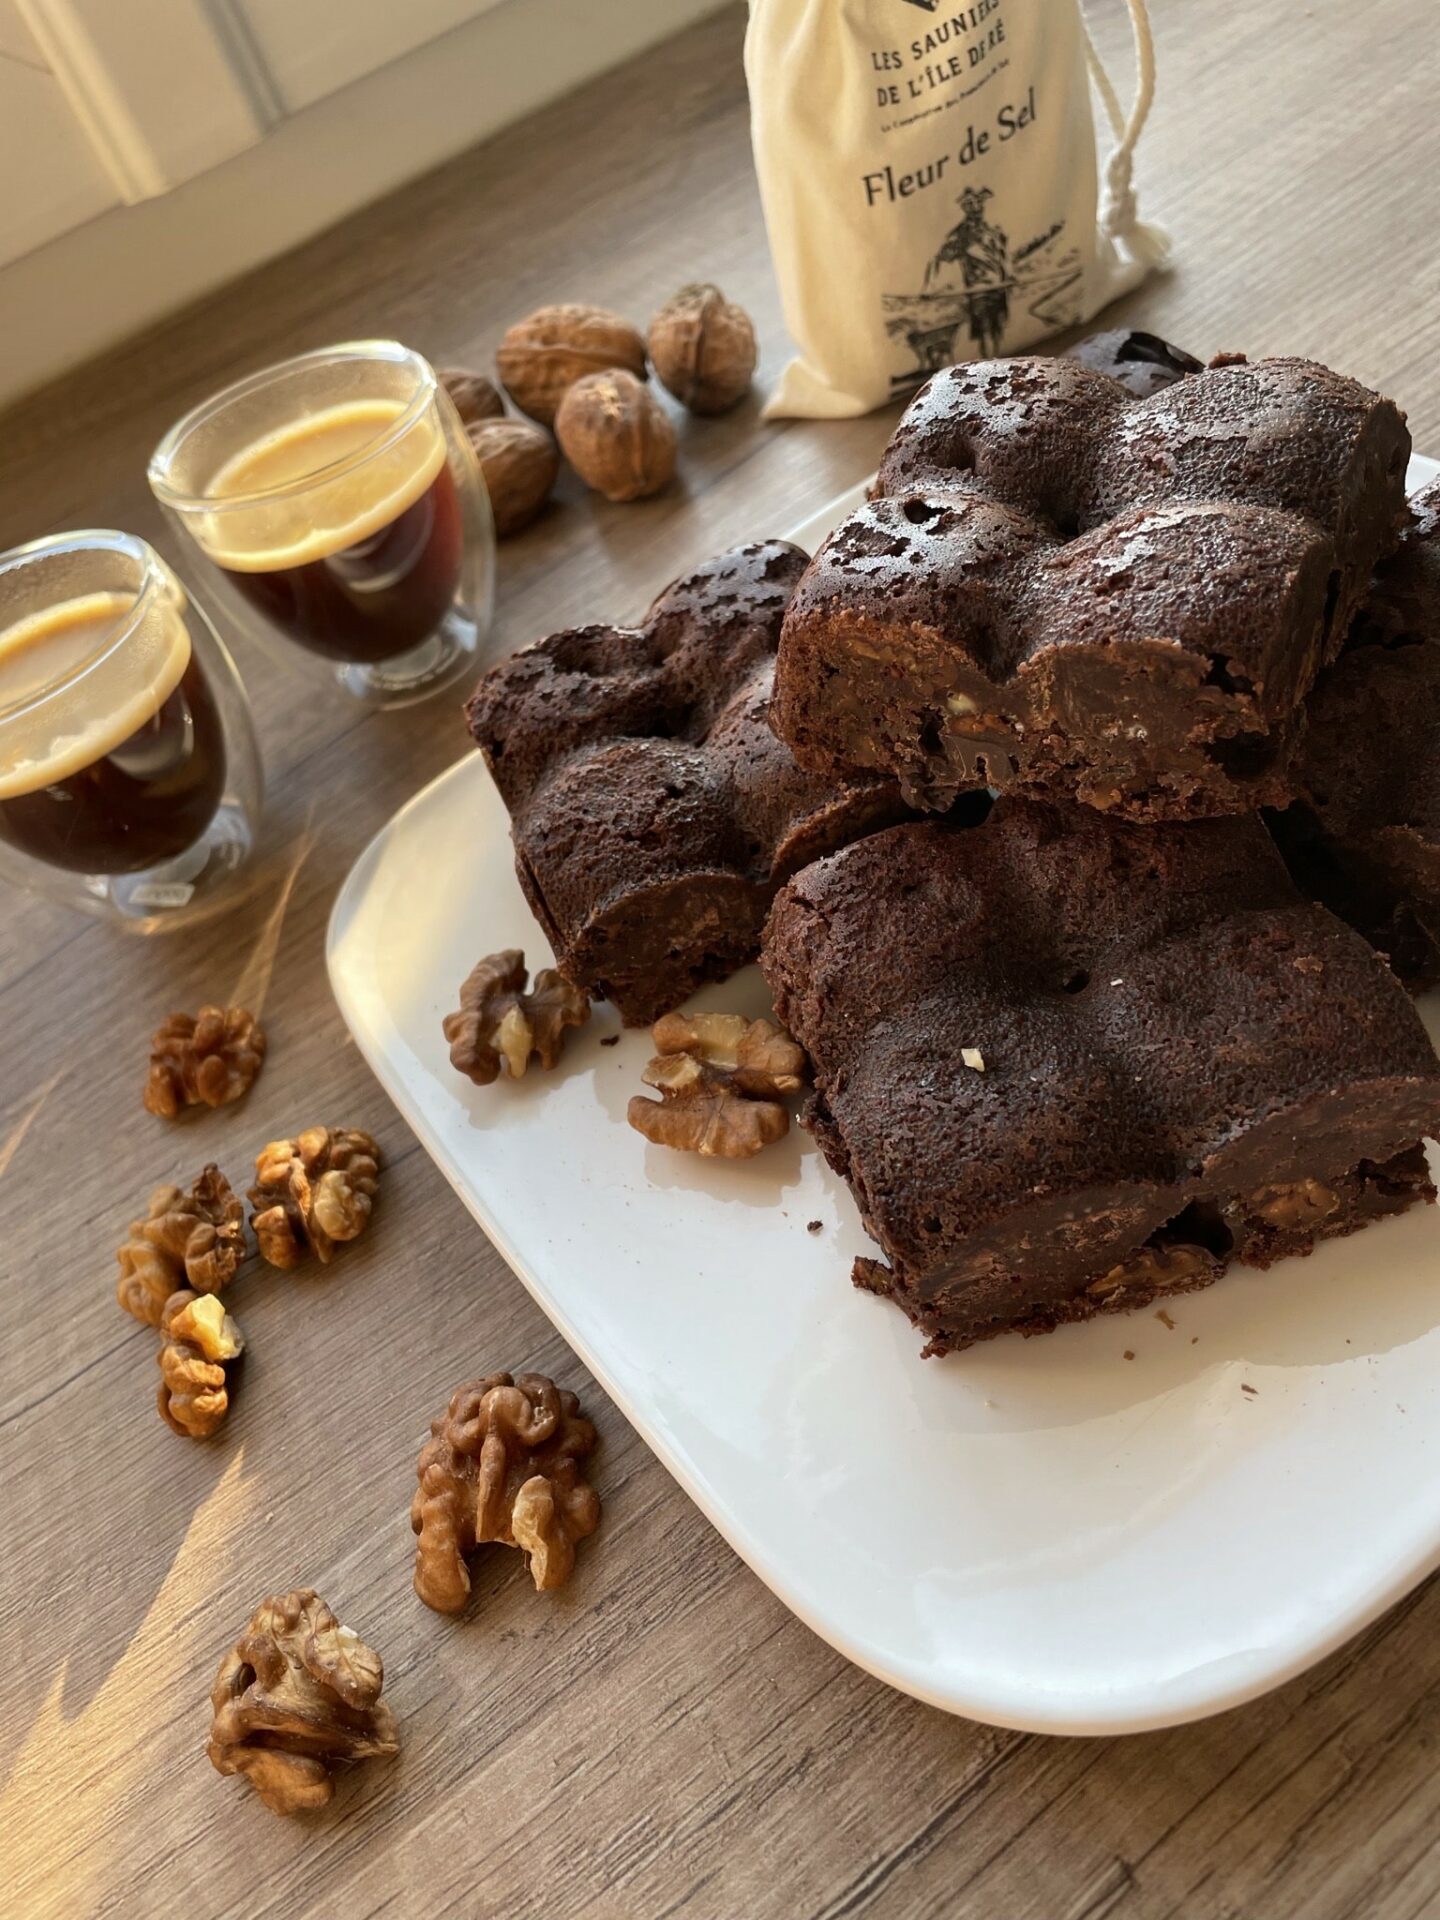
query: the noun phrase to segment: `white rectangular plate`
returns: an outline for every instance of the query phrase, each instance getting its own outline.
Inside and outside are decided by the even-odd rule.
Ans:
[[[1036,1340],[1005,1338],[940,1362],[919,1359],[920,1338],[893,1306],[849,1287],[851,1258],[870,1249],[849,1194],[800,1132],[748,1164],[714,1164],[647,1145],[624,1121],[650,1048],[643,1032],[601,1047],[618,1023],[601,1008],[552,1073],[475,1089],[450,1069],[440,1021],[479,955],[518,945],[533,968],[552,958],[515,882],[506,814],[477,754],[458,764],[409,803],[361,855],[335,904],[327,960],[340,1009],[372,1068],[453,1187],[575,1350],[714,1525],[782,1600],[837,1649],[887,1682],[941,1707],[1004,1726],[1070,1734],[1136,1731],[1215,1713],[1275,1686],[1334,1648],[1440,1564],[1440,1234],[1425,1208],[1260,1275],[1240,1271],[1158,1313],[1108,1317]],[[696,1003],[763,1011],[766,991],[753,967]],[[860,497],[858,489],[795,533],[808,548]],[[511,1362],[478,1339],[456,1368],[480,1373]],[[1412,487],[1440,469],[1415,460]]]

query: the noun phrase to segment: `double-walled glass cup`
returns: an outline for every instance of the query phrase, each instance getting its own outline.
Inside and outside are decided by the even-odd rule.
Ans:
[[[256,838],[262,795],[260,759],[245,691],[225,647],[169,568],[145,542],[121,532],[98,530],[58,535],[0,554],[0,877],[147,932],[188,921],[217,904],[247,861]]]
[[[366,340],[308,353],[240,380],[191,411],[164,437],[148,465],[151,488],[171,517],[213,566],[228,611],[249,626],[281,636],[308,652],[350,695],[373,706],[400,706],[427,697],[477,667],[490,630],[495,538],[479,464],[452,404],[425,359],[395,342]]]

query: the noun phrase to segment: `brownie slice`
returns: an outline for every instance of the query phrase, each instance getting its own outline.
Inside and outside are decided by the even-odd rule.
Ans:
[[[1298,886],[1365,933],[1413,991],[1440,983],[1440,485],[1438,481],[1413,498],[1414,520],[1394,557],[1382,565],[1341,660],[1321,675],[1308,704],[1308,731],[1296,765],[1301,801],[1269,822]]]
[[[1356,383],[1300,359],[1215,363],[1140,398],[1116,377],[1072,359],[1028,356],[946,369],[908,407],[884,457],[872,498],[823,544],[797,590],[782,631],[772,721],[802,764],[819,772],[878,770],[894,774],[912,805],[940,810],[977,784],[1068,797],[1138,820],[1202,817],[1286,804],[1303,701],[1322,665],[1335,657],[1376,562],[1394,546],[1405,517],[1403,482],[1410,441],[1400,412]]]
[[[487,674],[469,704],[468,721],[509,811],[520,882],[567,978],[614,1003],[627,1025],[649,1024],[708,980],[721,979],[755,957],[766,912],[779,882],[808,861],[904,814],[894,784],[874,775],[832,779],[800,769],[767,724],[780,617],[807,560],[798,548],[773,540],[725,552],[667,588],[636,627],[593,626],[556,634],[519,652]]]
[[[1029,1333],[1209,1284],[1234,1260],[1259,1267],[1434,1196],[1420,1140],[1440,1127],[1440,1067],[1412,1004],[1383,962],[1350,927],[1298,895],[1258,817],[1137,827],[1083,807],[1003,797],[982,826],[916,821],[873,836],[804,870],[778,896],[760,958],[781,1020],[812,1057],[815,1088],[807,1121],[831,1165],[849,1184],[887,1263],[857,1262],[856,1283],[892,1295],[940,1353],[1014,1328]]]

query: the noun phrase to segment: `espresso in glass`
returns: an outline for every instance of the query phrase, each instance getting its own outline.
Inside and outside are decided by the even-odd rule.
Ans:
[[[248,859],[258,820],[262,785],[258,754],[242,685],[222,642],[158,555],[131,535],[97,530],[49,538],[0,555],[0,877],[150,932],[208,909]]]
[[[331,659],[371,663],[410,652],[438,628],[455,598],[461,577],[463,534],[460,506],[443,435],[430,411],[406,421],[407,404],[397,400],[363,399],[335,406],[260,438],[227,461],[209,485],[220,501],[244,495],[256,501],[250,508],[192,521],[194,536],[239,592],[290,638]],[[349,465],[357,454],[378,443],[379,450],[358,465]],[[297,479],[315,476],[303,492],[288,491]],[[329,468],[343,468],[332,480],[324,477]]]
[[[89,668],[100,684],[77,690],[73,723],[59,739],[53,737],[53,715],[28,746],[22,731],[13,739],[0,775],[0,839],[31,857],[74,872],[101,874],[132,873],[178,856],[199,839],[216,812],[225,783],[226,759],[221,719],[178,613],[161,601],[148,617],[156,625],[148,684],[121,694],[113,705],[105,698],[103,669]],[[100,592],[61,603],[0,632],[0,697],[20,699],[62,676],[83,675],[130,609],[125,595]]]
[[[383,709],[429,697],[482,664],[489,641],[493,583],[493,528],[478,459],[454,408],[426,359],[398,342],[358,341],[318,350],[248,375],[192,409],[164,436],[148,464],[149,483],[171,520],[207,561],[217,601],[242,630],[295,643],[347,695]]]

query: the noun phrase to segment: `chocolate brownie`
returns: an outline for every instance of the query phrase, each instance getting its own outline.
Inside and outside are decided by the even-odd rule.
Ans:
[[[823,544],[797,590],[782,631],[772,722],[803,765],[822,773],[873,769],[894,774],[911,804],[940,810],[977,784],[1069,797],[1138,820],[1200,817],[1284,804],[1291,796],[1288,760],[1301,726],[1301,706],[1321,666],[1336,655],[1376,562],[1394,546],[1405,517],[1403,482],[1410,441],[1400,412],[1356,383],[1303,360],[1224,361],[1139,398],[1117,379],[1073,359],[1024,356],[941,371],[907,409],[883,459],[873,497]]]
[[[469,724],[511,815],[519,880],[567,978],[615,1004],[627,1025],[649,1024],[707,980],[721,979],[755,957],[766,912],[778,883],[808,861],[904,814],[893,784],[874,775],[832,779],[802,771],[770,729],[767,719],[780,618],[807,559],[798,548],[773,540],[725,552],[667,588],[636,627],[593,626],[557,634],[517,653],[487,674],[468,706]]]
[[[1301,801],[1269,822],[1298,885],[1364,933],[1387,957],[1400,978],[1415,990],[1440,982],[1440,482],[1413,499],[1414,521],[1395,556],[1382,565],[1342,657],[1320,677],[1308,703],[1308,728],[1296,765]]]
[[[942,1352],[1013,1328],[1028,1333],[1208,1284],[1233,1260],[1260,1267],[1434,1195],[1420,1141],[1440,1128],[1440,1067],[1411,1002],[1377,954],[1332,914],[1300,898],[1258,817],[1136,827],[1084,807],[1002,796],[983,825],[918,821],[875,835],[804,870],[779,893],[760,957],[781,1020],[811,1056],[815,1089],[806,1120],[889,1263],[857,1262],[856,1283],[890,1294]]]

